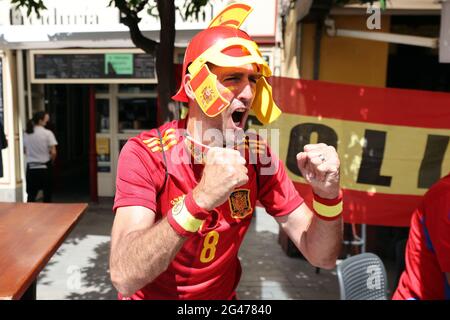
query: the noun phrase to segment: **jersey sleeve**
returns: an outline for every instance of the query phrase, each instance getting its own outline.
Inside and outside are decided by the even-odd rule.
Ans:
[[[136,137],[128,141],[120,152],[118,163],[116,182],[116,190],[113,211],[115,212],[119,207],[132,206],[143,206],[156,212],[157,205],[156,198],[158,190],[161,185],[161,173],[159,169],[164,170],[154,158],[149,153],[145,146]]]
[[[425,200],[426,220],[427,222],[432,244],[434,248],[437,259],[441,269],[444,272],[450,272],[450,183],[442,184],[439,190],[434,190],[435,192]]]
[[[302,197],[300,196],[293,183],[288,176],[283,162],[271,151],[269,146],[265,145],[266,153],[262,162],[267,164],[259,164],[258,167],[259,180],[258,193],[258,199],[269,214],[275,217],[283,216],[289,214],[301,205],[304,201]]]

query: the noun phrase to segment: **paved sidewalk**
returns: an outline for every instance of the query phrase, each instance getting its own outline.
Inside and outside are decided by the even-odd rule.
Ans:
[[[111,210],[113,200],[108,198],[100,200],[99,204],[90,203],[87,211],[38,277],[37,290],[37,299],[116,299],[117,294],[111,283],[108,270],[109,266],[109,256],[110,234],[114,217]]]
[[[289,257],[285,254],[278,242],[278,223],[262,209],[257,209],[256,216],[253,220],[250,229],[245,238],[239,254],[243,270],[243,274],[237,291],[239,299],[259,299],[266,300],[270,299],[321,300],[339,299],[339,291],[338,282],[335,270],[320,270],[319,274],[315,273],[316,269],[304,259]]]
[[[259,300],[278,299],[339,299],[339,290],[335,270],[330,271],[322,270],[319,274],[315,274],[315,268],[303,259],[287,257],[278,243],[278,226],[272,217],[266,214],[262,209],[258,209],[239,253],[243,269],[243,274],[237,291],[239,299],[255,299]],[[114,216],[111,211],[112,203],[112,198],[104,198],[97,204],[91,203],[84,216],[41,273],[38,279],[37,292],[37,299],[116,299],[116,291],[111,284],[108,271],[110,236],[111,229]]]

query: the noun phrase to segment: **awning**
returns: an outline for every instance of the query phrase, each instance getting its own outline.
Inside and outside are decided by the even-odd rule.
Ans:
[[[109,26],[105,25],[97,26],[82,25],[78,26],[41,26],[15,25],[13,26],[0,26],[0,48],[17,49],[50,49],[74,47],[79,48],[124,48],[135,47],[130,38],[129,29],[123,25],[117,25]],[[183,48],[186,47],[191,38],[202,29],[189,29],[187,30],[176,30],[175,46]],[[159,42],[160,30],[146,30],[142,30],[142,35]]]

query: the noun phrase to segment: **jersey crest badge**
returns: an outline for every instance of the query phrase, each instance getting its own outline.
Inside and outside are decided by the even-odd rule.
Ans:
[[[250,189],[239,189],[232,192],[229,198],[229,202],[231,213],[232,218],[238,219],[242,219],[244,218],[253,212],[250,199]]]

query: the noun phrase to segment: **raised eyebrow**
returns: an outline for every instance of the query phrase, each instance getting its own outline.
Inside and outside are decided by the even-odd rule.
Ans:
[[[263,76],[262,73],[257,72],[257,73],[250,74],[249,76],[255,78],[259,79],[260,78]]]
[[[244,73],[240,72],[235,72],[231,73],[224,75],[224,78],[235,77],[243,77]]]

